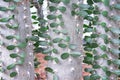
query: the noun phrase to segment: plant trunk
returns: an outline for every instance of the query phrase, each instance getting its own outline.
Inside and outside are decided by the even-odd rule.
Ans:
[[[50,45],[50,48],[54,48],[58,50],[58,53],[57,54],[53,53],[51,53],[52,58],[53,56],[58,58],[59,60],[59,62],[57,63],[53,60],[54,61],[49,61],[48,63],[48,67],[52,68],[54,70],[55,74],[56,75],[57,75],[59,80],[80,80],[82,73],[82,58],[80,57],[74,58],[70,56],[69,58],[65,59],[66,60],[61,59],[61,56],[62,54],[68,52],[66,53],[71,53],[75,51],[82,53],[82,31],[83,33],[82,26],[83,22],[82,18],[81,18],[77,16],[75,16],[78,18],[74,18],[76,17],[74,16],[71,15],[72,7],[72,3],[76,3],[76,4],[80,1],[78,0],[73,0],[75,1],[70,0],[70,3],[66,5],[61,2],[59,4],[55,4],[51,3],[48,5],[57,7],[64,6],[66,7],[66,11],[63,13],[59,12],[61,11],[52,12],[54,13],[50,12],[50,14],[53,14],[58,16],[58,15],[62,14],[62,21],[64,22],[64,26],[59,26],[55,28],[50,28],[48,33],[51,35],[51,40],[55,39],[56,38],[60,38],[65,39],[68,35],[70,38],[70,42],[68,43],[73,44],[74,44],[78,47],[74,50],[70,50],[68,47],[63,49],[64,48],[60,48],[57,44],[57,43],[52,45],[51,47]],[[53,33],[53,29],[60,30],[58,31],[62,31],[64,30],[68,32],[68,34],[67,35],[61,34],[63,33],[57,34],[54,32]],[[53,77],[51,73],[48,73],[48,80],[53,80]],[[57,19],[53,21],[49,21],[49,23],[51,22],[55,22],[60,23],[61,21]],[[78,33],[77,30],[80,30]],[[67,42],[62,42],[65,43]]]
[[[108,51],[104,51],[99,48],[95,49],[97,50],[97,54],[100,55],[106,54],[108,57],[108,59],[102,58],[97,61],[99,65],[103,67],[107,67],[109,71],[110,70],[111,71],[118,70],[118,66],[114,64],[108,65],[108,60],[112,60],[110,61],[117,59],[118,59],[118,54],[113,54],[110,50],[114,49],[118,49],[119,48],[119,44],[115,44],[110,42],[107,44],[105,44],[104,39],[100,37],[98,38],[97,39],[98,45],[100,46],[105,45],[107,49],[108,48],[110,48],[106,50]],[[106,26],[105,27],[99,26],[101,25],[97,26],[96,30],[97,28],[97,32],[99,35],[104,34],[108,36],[108,40],[110,40],[110,41],[114,39],[118,39],[119,35],[113,33],[109,31],[107,32],[104,30],[108,28],[108,29],[113,28],[118,28],[120,26],[118,22],[113,20],[110,20],[110,19],[106,17],[101,14],[100,16],[99,14],[99,22],[102,22],[100,23],[105,22],[106,24]],[[107,11],[108,12],[108,16],[114,16],[118,15],[117,9],[116,11],[115,9],[111,10],[107,5],[106,7],[103,3],[99,3],[97,4],[101,12],[103,11]],[[103,79],[103,77],[105,78],[107,76],[104,70],[102,69],[98,69],[97,72]],[[107,78],[110,80],[117,80],[117,75],[113,74],[112,74]],[[110,0],[110,4],[111,6],[114,2],[116,5],[116,1],[114,1]],[[107,72],[108,75],[110,72]]]
[[[12,15],[15,15],[14,20],[10,20],[9,22],[4,23],[0,22],[0,42],[4,44],[1,44],[0,49],[0,54],[1,52],[0,56],[1,64],[2,69],[4,69],[3,73],[0,73],[1,80],[3,79],[6,80],[34,80],[34,70],[33,53],[32,44],[29,40],[27,46],[24,48],[19,48],[17,47],[13,50],[8,50],[6,47],[9,45],[16,45],[22,42],[25,42],[27,37],[30,36],[31,36],[31,32],[32,28],[31,30],[32,27],[30,13],[30,7],[29,0],[21,0],[23,1],[16,3],[18,2],[12,3],[14,2],[5,2],[2,0],[0,0],[0,6],[2,6],[7,7],[12,5],[16,5],[16,6],[15,10],[11,11],[6,11],[4,12],[0,11],[0,18],[3,18],[8,17]],[[16,53],[18,54],[25,53],[26,56],[23,64],[19,65],[16,65],[15,68],[14,68],[10,70],[7,69],[7,66],[20,60],[18,59],[20,58],[13,58],[15,59],[10,58],[10,54],[12,53]],[[19,25],[18,29],[10,29],[4,25],[8,23],[11,23],[13,25],[18,23]],[[9,40],[4,37],[8,36],[10,35],[16,35],[20,37],[20,39],[19,40],[13,39]],[[13,72],[17,72],[17,76],[16,76],[12,78],[10,77],[10,73]]]

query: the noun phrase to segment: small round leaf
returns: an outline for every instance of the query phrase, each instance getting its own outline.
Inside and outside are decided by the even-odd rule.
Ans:
[[[10,77],[15,77],[17,74],[17,72],[12,72],[11,74],[10,72]]]
[[[63,53],[61,56],[62,59],[67,59],[69,57],[69,53]]]

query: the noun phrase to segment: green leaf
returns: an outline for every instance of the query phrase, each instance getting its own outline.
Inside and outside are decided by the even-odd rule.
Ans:
[[[61,0],[49,0],[50,2],[55,3],[60,3]]]
[[[100,48],[101,50],[106,51],[107,51],[107,49],[105,45],[101,45]]]
[[[36,15],[32,15],[32,19],[36,20],[37,16]]]
[[[72,17],[73,16],[77,15],[76,14],[76,13],[73,9],[71,12]]]
[[[18,29],[19,25],[17,24],[12,25],[10,24],[6,24],[6,28],[7,27],[11,29]]]
[[[94,58],[92,57],[85,56],[83,62],[89,64],[93,64]]]
[[[1,17],[0,22],[7,22],[11,19],[9,18],[2,18]]]
[[[95,3],[100,2],[102,1],[100,0],[93,0]]]
[[[93,80],[101,79],[99,78],[101,77],[97,74],[92,74],[91,76],[90,74],[90,79]]]
[[[47,60],[52,60],[54,59],[50,56],[45,56],[44,59]]]
[[[35,41],[39,41],[39,37],[37,36],[32,36],[27,38],[29,39],[27,40]]]
[[[11,0],[4,0],[2,1],[9,2],[13,0]]]
[[[97,48],[98,46],[98,44],[96,43],[90,43],[89,46],[91,48]]]
[[[13,63],[13,64],[8,65],[7,68],[8,70],[12,69],[17,65]]]
[[[112,16],[111,19],[115,21],[120,21],[120,16],[118,15],[114,15],[116,16]]]
[[[111,39],[111,41],[112,43],[120,45],[120,39]]]
[[[54,22],[52,23],[50,23],[50,27],[53,28],[58,27],[59,24]]]
[[[113,6],[115,9],[119,9],[120,11],[120,4],[114,4]]]
[[[100,36],[97,34],[91,34],[91,38],[96,38]]]
[[[14,36],[10,35],[11,36],[6,36],[6,40],[7,38],[9,40],[14,38]]]
[[[105,6],[109,6],[110,4],[110,0],[102,0],[102,2],[103,2]]]
[[[24,48],[28,45],[27,44],[26,42],[22,42],[16,45],[18,46],[16,47],[20,48]]]
[[[112,63],[119,65],[120,65],[120,60],[116,59],[117,60],[112,60]]]
[[[2,18],[1,17],[0,22],[7,22],[14,18],[14,15],[11,15],[13,16],[9,16],[8,18]]]
[[[60,31],[56,29],[53,29],[53,32],[57,33],[55,34],[60,34]]]
[[[89,43],[93,42],[93,39],[91,37],[87,36],[86,35],[84,39],[86,43],[87,41]]]
[[[102,15],[106,17],[108,16],[108,11],[102,11]]]
[[[103,79],[101,80],[108,80],[110,79],[106,76],[101,78]]]
[[[81,55],[81,53],[79,52],[72,52],[70,55],[75,58],[78,57],[82,56]]]
[[[87,2],[90,6],[91,5],[94,3],[93,0],[87,0]]]
[[[47,41],[39,41],[39,45],[43,46],[47,46],[48,45]]]
[[[62,39],[60,38],[55,38],[54,40],[53,38],[53,43],[58,43],[62,41]]]
[[[109,68],[105,66],[101,66],[101,69],[106,72],[107,72]]]
[[[22,0],[12,0],[15,2],[20,2]]]
[[[43,5],[44,0],[38,0],[39,4],[42,5]]]
[[[5,7],[1,7],[0,5],[0,11],[6,11],[9,10]]]
[[[79,7],[84,10],[87,10],[90,6],[91,5],[85,4],[80,4]]]
[[[61,30],[60,32],[65,35],[69,34],[68,33],[68,31],[66,30]]]
[[[12,72],[11,74],[10,72],[10,77],[15,77],[17,74],[17,72]]]
[[[59,59],[56,57],[52,59],[57,63],[59,63]]]
[[[85,68],[84,71],[87,72],[92,72],[94,70],[91,68]]]
[[[15,53],[13,53],[9,55],[11,56],[9,57],[13,58],[20,57],[21,58],[25,58],[26,54],[24,53],[19,54]]]
[[[31,24],[38,24],[40,22],[34,22]]]
[[[73,9],[77,9],[78,7],[79,6],[75,3],[72,3],[72,7]]]
[[[47,18],[51,20],[56,19],[56,16],[54,15],[48,15]]]
[[[120,50],[116,49],[110,49],[111,52],[116,55],[120,54]]]
[[[107,64],[110,65],[112,64],[112,61],[111,60],[107,60]]]
[[[105,53],[106,54],[102,54],[101,57],[101,58],[108,59],[108,55]]]
[[[37,68],[38,68],[41,63],[37,61],[34,61],[34,67]]]
[[[11,45],[7,46],[8,51],[9,50],[11,50],[15,49],[16,46],[12,45]]]
[[[109,43],[109,39],[107,35],[105,34],[100,34],[100,36],[104,41],[105,44],[108,44]]]
[[[9,5],[8,10],[15,10],[16,6],[14,5],[10,6]]]
[[[20,60],[15,63],[18,65],[22,65],[24,63],[25,59],[24,58],[20,58]]]
[[[56,11],[58,9],[54,6],[50,6],[49,8],[50,12]]]
[[[59,80],[58,76],[55,74],[53,76],[53,80]]]
[[[120,34],[120,28],[110,28],[110,31],[114,33],[115,34]]]
[[[87,28],[83,31],[88,32],[93,32],[93,28],[91,27]]]
[[[67,59],[69,57],[69,53],[63,53],[61,56],[62,59]]]
[[[24,59],[26,57],[26,53],[22,53],[18,55],[19,57]]]
[[[62,19],[62,15],[61,14],[57,16],[58,19]]]
[[[90,76],[83,76],[84,80],[90,80]]]
[[[20,36],[16,36],[18,35],[14,36],[15,39],[19,40],[20,38]]]
[[[120,70],[115,70],[111,72],[119,76],[120,74]]]
[[[101,66],[97,64],[93,64],[92,67],[95,69],[100,69],[101,67]]]
[[[70,36],[66,36],[63,40],[67,42],[70,42]]]
[[[88,53],[85,53],[87,57],[93,57],[93,54],[86,52]]]
[[[40,34],[37,35],[44,38],[46,38],[50,39],[50,35],[45,33],[42,33]]]
[[[88,13],[85,11],[82,10],[76,13],[76,14],[80,16],[84,17],[88,16]]]
[[[8,35],[10,36],[6,36],[6,40],[7,38],[9,40],[14,38],[18,40],[19,39],[21,38],[18,36]]]
[[[46,67],[45,69],[47,72],[54,73],[53,69],[49,67]]]
[[[66,7],[62,6],[58,8],[63,14],[66,10]]]
[[[57,45],[62,48],[66,48],[68,46],[66,44],[60,43]]]
[[[100,25],[103,27],[106,27],[106,23],[104,22],[103,21]]]
[[[58,24],[62,27],[64,26],[64,22],[62,21]]]
[[[65,4],[69,4],[70,2],[70,0],[60,0]]]
[[[73,50],[77,48],[78,47],[74,44],[69,44],[69,46],[68,44],[69,48]]]
[[[52,53],[58,53],[58,50],[54,48],[52,51],[54,52]]]
[[[47,26],[43,27],[42,26],[39,30],[42,32],[45,32],[50,28]]]
[[[10,54],[11,59],[12,58],[15,58],[19,56],[17,55],[19,54],[14,53]]]
[[[88,46],[87,46],[83,48],[85,49],[83,50],[88,51],[92,51],[92,48]]]
[[[52,52],[52,50],[51,49],[47,49],[43,51],[43,54],[47,54]]]

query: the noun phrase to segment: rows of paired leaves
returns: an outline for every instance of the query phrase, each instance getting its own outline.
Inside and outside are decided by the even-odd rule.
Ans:
[[[0,72],[4,73],[6,70],[10,70],[11,74],[10,72],[10,77],[14,77],[18,74],[17,71],[11,70],[13,69],[18,65],[23,65],[25,60],[26,54],[26,52],[22,52],[21,54],[20,50],[24,50],[22,49],[26,48],[27,45],[29,40],[31,40],[35,37],[31,36],[30,36],[25,39],[24,40],[26,41],[21,41],[21,39],[20,35],[16,34],[12,34],[14,35],[1,36],[3,35],[0,36],[7,38],[6,39],[12,42],[14,44],[7,45],[9,44],[5,45],[6,43],[4,41],[0,41],[0,46],[6,47],[7,50],[11,52],[11,51],[13,52],[9,54],[10,58],[16,59],[16,62],[6,66],[1,65],[3,64],[4,64],[4,61],[0,60],[1,66],[0,67]],[[11,12],[11,14],[9,17],[0,18],[0,23],[4,23],[6,25],[1,24],[1,26],[7,27],[7,28],[16,32],[17,33],[18,30],[19,32],[19,28],[22,26],[19,26],[18,22],[16,22],[16,18],[14,17],[16,17],[14,13],[12,13],[12,12],[16,11],[17,5],[17,3],[21,3],[21,0],[2,0],[7,3],[11,2],[14,4],[11,4],[11,5],[7,7],[3,6],[0,6],[0,12],[5,12],[3,13]],[[9,22],[13,21],[16,23],[12,23],[12,24]],[[2,76],[0,80],[4,80],[4,79]],[[14,43],[14,40],[15,41],[17,41],[17,43]],[[16,51],[17,48],[19,51]],[[3,54],[5,53],[0,53]]]
[[[47,23],[47,22],[45,19],[37,18],[37,15],[36,17],[34,13],[33,12],[32,19],[33,19],[36,21],[32,23],[35,24],[39,24],[37,25],[41,27],[40,28],[36,30],[33,30],[33,35],[36,36],[36,40],[34,41],[36,41],[34,45],[35,46],[35,50],[36,52],[40,52],[44,54],[48,54],[46,57],[45,55],[45,60],[50,60],[54,61],[53,60],[57,63],[59,63],[59,59],[56,57],[52,56],[48,55],[51,54],[49,53],[58,54],[59,52],[60,51],[55,48],[51,46],[53,46],[53,44],[57,44],[59,46],[57,47],[64,48],[69,48],[70,50],[74,50],[78,47],[74,44],[71,44],[70,41],[70,36],[68,34],[67,30],[64,29],[64,22],[62,21],[62,13],[63,15],[66,10],[66,7],[64,6],[57,7],[55,6],[50,6],[52,5],[48,6],[49,8],[50,13],[54,13],[53,14],[47,15],[47,19],[52,21],[51,22],[51,23],[48,24],[50,25],[40,25],[43,24]],[[74,57],[78,57],[82,54],[79,52],[75,52],[75,51],[71,53],[67,52],[63,53],[59,56],[61,56],[61,59],[66,59],[71,56]],[[53,38],[55,39],[50,38],[53,36],[50,36],[48,33],[47,35],[49,28],[50,30],[50,27],[54,34],[55,33],[57,35],[61,34],[65,36],[66,37],[58,38],[60,37]],[[51,67],[46,67],[45,70],[54,74],[54,69],[49,68]],[[56,0],[56,1],[53,0],[49,1],[55,4],[59,4],[60,2],[60,0]],[[62,2],[66,5],[70,3],[70,1],[62,0]],[[61,13],[61,14],[53,15],[58,11],[62,12]],[[63,29],[61,30],[57,29],[59,25],[60,27],[61,25],[61,29],[63,26]],[[54,20],[59,19],[60,21],[59,23]],[[37,63],[39,62],[34,62],[36,63],[35,66],[35,67],[39,65]],[[56,76],[53,77],[56,79]],[[42,40],[39,38],[43,38]],[[48,48],[49,47],[51,48]]]
[[[25,53],[19,53],[13,52],[15,53],[10,53],[10,57],[12,58],[16,58],[19,57],[19,60],[18,58],[17,62],[11,64],[7,66],[7,70],[11,70],[12,69],[17,65],[22,65],[24,62],[25,57]],[[19,26],[19,24],[18,23],[12,24],[10,24],[10,21],[13,20],[14,22],[15,16],[13,13],[11,16],[3,18],[0,18],[0,22],[3,23],[5,23],[5,27],[7,27],[7,28],[15,30],[15,31],[18,30]],[[21,49],[26,47],[27,43],[26,42],[23,42],[19,43],[15,45],[8,45],[7,44],[6,49],[11,51],[15,49],[16,48],[17,48]],[[0,11],[5,12],[11,11],[11,12],[15,10],[16,9],[16,5],[14,4],[15,5],[11,5],[7,7],[0,6]],[[13,41],[13,39],[18,40],[19,42],[20,38],[19,35],[7,35],[9,36],[5,36],[7,40],[9,40]],[[4,1],[9,3],[9,2],[13,1],[11,2],[16,3],[20,1],[18,0],[4,0]],[[11,72],[10,75],[10,77],[13,77],[17,75],[17,72]],[[1,67],[0,71],[3,72],[5,71],[5,68],[2,68],[6,66],[1,66]],[[4,44],[4,41],[1,41],[1,45],[4,46],[5,42]],[[2,78],[1,76],[1,80],[5,80]],[[2,64],[2,61],[1,62]]]
[[[59,56],[61,56],[61,60],[62,58],[63,60],[69,58],[70,56],[73,57],[78,57],[82,54],[79,52],[73,51],[78,47],[74,44],[70,43],[70,39],[71,40],[69,35],[68,34],[67,30],[63,29],[64,27],[64,23],[62,19],[62,13],[63,15],[66,10],[66,7],[64,6],[60,6],[58,7],[50,5],[48,6],[49,8],[49,10],[51,14],[48,14],[47,17],[48,20],[52,22],[46,25],[47,21],[45,19],[41,18],[38,18],[35,14],[37,13],[32,13],[33,15],[32,14],[32,19],[36,20],[32,23],[35,24],[39,24],[37,25],[41,27],[40,28],[35,30],[33,30],[33,34],[36,38],[35,40],[36,42],[34,43],[35,49],[34,48],[35,52],[40,52],[44,54],[48,54],[47,56],[45,56],[45,60],[51,60],[57,62],[55,63],[59,63],[59,59],[57,57],[51,56],[49,54],[56,54],[60,55],[58,53],[59,53],[59,50],[53,47],[54,43],[55,44],[59,45],[57,46],[63,49],[65,48],[69,48],[72,52],[72,53],[67,52],[63,53]],[[50,0],[50,3],[59,4],[61,2],[65,4],[66,5],[70,3],[70,0],[61,0],[63,1],[57,0]],[[61,34],[65,36],[66,37],[57,37],[52,39],[50,35],[48,34],[47,34],[50,29],[51,29],[54,34],[57,35]],[[54,70],[54,69],[49,68],[51,67],[46,67],[45,70],[54,74]],[[54,15],[57,11],[60,11],[60,14]],[[38,66],[38,62],[35,62],[35,67]],[[58,27],[59,25],[62,29],[63,30],[59,30]],[[59,19],[60,22],[59,23],[55,20],[58,19]],[[54,75],[54,79],[57,80],[56,78],[58,78]],[[77,9],[76,7],[75,9],[73,5],[73,10]],[[39,2],[40,4],[44,2]],[[73,16],[75,16],[74,13]]]
[[[79,5],[75,3],[72,5],[74,9],[71,11],[71,15],[75,15],[82,16],[84,19],[85,20],[89,21],[89,24],[85,24],[83,25],[84,29],[84,33],[91,32],[93,33],[89,36],[85,36],[84,40],[85,42],[84,46],[85,54],[86,55],[83,62],[88,64],[92,65],[92,68],[88,68],[84,70],[87,72],[90,72],[91,74],[90,76],[86,76],[85,75],[84,80],[94,80],[102,78],[104,80],[108,80],[109,76],[112,74],[120,75],[120,71],[118,70],[111,71],[107,66],[98,65],[96,60],[102,58],[108,61],[108,65],[114,64],[116,65],[120,65],[120,60],[116,59],[113,60],[109,59],[109,57],[106,53],[101,55],[97,55],[96,52],[96,48],[100,48],[102,50],[106,52],[109,52],[117,55],[120,53],[118,49],[111,49],[105,45],[98,45],[96,39],[98,38],[96,37],[101,37],[104,41],[105,44],[109,44],[113,43],[116,44],[120,44],[120,43],[119,39],[109,39],[107,34],[97,34],[96,29],[97,28],[92,26],[95,26],[100,25],[104,28],[106,33],[109,32],[113,33],[111,34],[119,35],[120,31],[119,32],[119,28],[108,28],[105,22],[99,22],[99,16],[100,14],[109,19],[116,20],[114,21],[118,21],[120,20],[119,16],[108,16],[109,12],[105,11],[99,11],[99,7],[96,5],[94,5],[94,3],[101,2],[103,2],[104,5],[112,9],[114,9],[114,8],[119,10],[120,8],[120,4],[109,5],[109,0],[101,0],[103,1],[97,0],[88,0],[87,3],[89,4],[81,4]],[[56,22],[50,23],[49,27],[48,25],[42,25],[40,24],[45,24],[47,21],[41,18],[39,18],[36,16],[34,16],[34,12],[32,18],[37,21],[32,24],[39,24],[37,25],[41,27],[40,28],[36,30],[33,30],[33,36],[29,38],[31,40],[36,42],[34,44],[35,48],[35,52],[40,51],[45,54],[51,53],[52,52],[56,54],[58,53],[58,50],[54,48],[52,49],[46,49],[45,45],[46,46],[52,46],[52,44],[58,43],[58,46],[62,48],[69,48],[72,50],[76,48],[76,46],[72,44],[69,44],[70,38],[67,34],[66,30],[60,31],[55,28],[59,26],[59,25],[62,26],[64,25],[64,22],[62,22],[62,15],[55,16],[53,13],[53,15],[49,15],[46,17],[50,20],[59,19],[61,20],[61,23],[54,23]],[[14,53],[10,54],[11,59],[12,58],[16,58],[19,57],[19,59],[16,63],[8,65],[7,68],[8,70],[12,69],[17,65],[21,65],[24,63],[25,53],[17,54],[18,53]],[[10,20],[14,20],[14,15],[13,15],[8,18],[1,18],[0,21],[6,23],[6,27],[16,30],[19,26],[18,24],[14,25],[10,25],[9,22]],[[52,40],[51,39],[50,35],[46,34],[49,29],[50,28],[48,27],[53,28],[53,32],[55,32],[55,34],[59,34],[61,33],[64,35],[66,35],[66,38],[56,38]],[[14,50],[16,47],[21,48],[25,48],[27,44],[27,40],[26,42],[20,43],[16,45],[8,45],[6,48],[9,50]],[[60,10],[61,13],[64,13],[66,10],[67,9],[63,6],[57,8],[56,6],[49,6],[50,13],[55,11]],[[62,59],[66,59],[70,56],[77,57],[75,56],[80,56],[78,52],[73,52],[75,53],[63,53],[61,56]],[[65,5],[69,4],[70,0],[50,0],[50,2],[52,2],[56,4],[60,3],[62,1]],[[15,10],[16,5],[13,5],[8,8],[4,7],[0,7],[0,11],[6,11],[10,10],[11,11]],[[102,68],[104,72],[105,72],[107,76],[103,77],[98,75],[96,72],[97,69],[101,68]],[[59,62],[58,58],[57,58],[53,56],[47,56],[46,55],[45,60],[55,60],[56,64],[57,63]],[[14,39],[19,40],[20,38],[19,36],[13,35],[8,35],[10,36],[6,36],[6,39],[11,40],[9,39]],[[54,70],[50,69],[52,68],[47,67],[46,70],[50,72],[54,73]],[[12,77],[16,76],[18,74],[15,72],[13,72],[9,75]],[[18,0],[5,0],[3,1],[9,2],[14,1],[15,3],[20,1]],[[81,10],[77,12],[76,13],[75,9],[80,8]],[[43,38],[46,40],[41,40],[38,38]],[[54,80],[57,80],[56,76],[55,78],[54,76]],[[95,15],[96,16],[91,16],[91,14]],[[61,43],[63,40],[65,43]],[[0,70],[4,72],[2,68]],[[2,45],[3,45],[2,41],[1,44]],[[47,41],[50,40],[50,42]],[[68,44],[65,44],[66,42]],[[40,0],[39,2],[41,3]]]
[[[84,29],[84,33],[88,32],[92,32],[93,33],[89,36],[85,36],[84,41],[85,39],[84,49],[86,53],[85,53],[86,55],[83,61],[83,62],[88,64],[93,66],[91,67],[93,68],[86,68],[85,70],[86,72],[90,72],[91,74],[90,76],[86,76],[85,75],[84,80],[95,80],[99,79],[106,80],[110,80],[110,76],[113,74],[116,74],[114,75],[119,76],[120,74],[120,70],[116,69],[117,70],[111,70],[110,67],[112,64],[119,66],[120,64],[120,60],[118,59],[111,59],[109,55],[109,54],[116,55],[118,56],[120,52],[119,49],[114,49],[107,46],[109,44],[115,45],[119,46],[120,44],[120,40],[118,39],[109,38],[109,32],[113,34],[111,35],[118,35],[119,37],[120,32],[120,28],[118,27],[107,27],[109,26],[105,23],[107,22],[103,22],[99,20],[99,16],[101,15],[105,17],[106,19],[114,21],[119,21],[119,17],[118,15],[114,15],[110,16],[108,11],[103,11],[105,10],[101,11],[99,10],[99,6],[94,4],[98,3],[102,3],[101,2],[107,7],[112,10],[115,9],[119,10],[120,8],[120,4],[116,4],[110,5],[110,0],[92,0],[94,1],[90,0],[87,0],[87,3],[89,4],[85,4],[82,6],[82,10],[84,14],[84,15],[81,16],[85,17],[83,18],[89,22],[89,24],[85,24],[83,25]],[[101,65],[97,62],[102,59],[106,61],[108,66],[105,66]],[[104,29],[105,33],[106,32],[105,34],[101,33],[97,33],[97,30],[98,26],[99,26]],[[97,71],[98,73],[99,71],[97,70],[99,70],[102,69],[103,71],[106,75],[107,76],[102,76],[98,75]],[[99,38],[102,38],[104,42],[104,44],[97,43],[97,39]],[[105,53],[98,54],[97,50],[98,48],[102,50]],[[93,15],[95,16],[90,16]]]
[[[107,65],[111,65],[112,64],[120,66],[120,60],[118,59],[110,59],[108,54],[106,53],[110,53],[114,55],[119,55],[120,52],[119,49],[112,49],[107,46],[107,44],[112,44],[119,45],[120,43],[119,39],[111,39],[107,36],[109,36],[108,32],[110,32],[114,35],[119,35],[120,31],[118,27],[115,28],[115,27],[108,28],[106,22],[101,22],[99,19],[99,15],[101,15],[108,19],[109,20],[118,21],[120,20],[118,15],[110,16],[108,11],[99,11],[99,6],[94,4],[99,3],[101,3],[102,2],[105,6],[110,8],[111,10],[115,9],[119,10],[120,8],[120,4],[116,4],[110,5],[110,0],[87,0],[87,4],[79,4],[79,5],[75,3],[72,4],[73,10],[71,10],[71,15],[76,16],[74,15],[80,16],[84,18],[84,20],[88,21],[88,23],[83,25],[84,31],[84,33],[93,33],[89,36],[85,36],[84,39],[84,44],[85,56],[83,62],[88,64],[93,66],[91,67],[93,68],[86,68],[85,70],[86,72],[90,72],[91,74],[90,76],[86,76],[85,75],[84,80],[97,80],[95,79],[109,80],[109,78],[112,74],[119,75],[120,75],[120,70],[110,70],[109,66],[105,66],[99,65],[98,60],[103,59],[107,61]],[[58,46],[62,48],[66,48],[67,46],[67,45],[60,42],[63,40],[70,42],[69,41],[70,39],[68,34],[66,40],[61,38],[56,38],[54,39],[49,43],[45,41],[40,41],[38,40],[35,45],[37,51],[39,50],[46,54],[53,52],[53,53],[57,53],[58,51],[58,50],[54,48],[53,50],[49,49],[45,50],[38,45],[46,46],[50,46],[54,43],[58,43]],[[53,28],[53,32],[54,32],[57,34],[64,33],[62,34],[66,35],[66,32],[63,32],[55,29],[56,27],[64,25],[64,22],[59,23],[53,22],[54,23],[50,23],[50,25],[45,26],[43,26],[39,29],[32,32],[36,34],[40,37],[46,38],[51,40],[50,35],[46,34],[47,30],[49,30],[49,27],[50,26],[50,28]],[[49,6],[49,8],[50,12],[54,12],[58,10],[62,13],[64,13],[66,10],[67,9],[63,6],[59,7],[53,6]],[[67,5],[68,3],[69,5],[70,0],[50,0],[50,2],[57,4],[58,4],[61,2],[62,2]],[[56,16],[53,14],[54,15],[49,15],[46,17],[50,20],[53,20],[57,18],[62,18],[62,16],[60,15]],[[98,33],[97,34],[97,26],[100,26],[105,30],[106,34]],[[97,70],[101,68],[103,70],[106,75],[107,76],[101,76],[97,74]],[[56,62],[60,61],[56,58],[53,57],[55,56],[47,56],[46,55],[45,60],[55,60]],[[68,53],[63,53],[61,56],[62,59],[66,59],[68,58],[70,54]],[[104,42],[104,45],[101,45],[97,43],[97,38],[102,38]],[[96,49],[99,48],[105,53],[98,55]],[[54,73],[52,69],[50,68],[46,68],[47,71]],[[75,45],[70,45],[69,48],[71,49],[75,49]],[[42,23],[47,21],[44,19],[40,21]],[[80,11],[77,11],[76,13],[75,9],[80,9]],[[81,56],[79,55],[72,55],[75,56]],[[44,0],[40,0],[38,1],[42,1]],[[55,80],[57,80],[56,77]],[[33,17],[35,20],[34,16]],[[95,25],[96,27],[94,27]],[[92,16],[93,15],[95,16]]]

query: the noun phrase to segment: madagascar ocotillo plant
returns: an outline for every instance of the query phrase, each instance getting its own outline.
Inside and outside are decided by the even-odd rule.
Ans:
[[[49,46],[48,47],[44,52],[44,53],[48,53],[45,59],[50,61],[48,61],[48,67],[46,67],[46,70],[51,73],[48,73],[47,75],[49,80],[53,80],[57,79],[62,80],[79,80],[81,77],[82,73],[82,65],[81,67],[82,61],[82,34],[83,32],[82,27],[83,21],[81,17],[78,15],[73,13],[76,11],[79,11],[80,7],[79,9],[78,5],[83,2],[78,0],[71,1],[73,0],[50,0],[48,3],[48,8],[49,12],[47,16],[47,23],[49,28],[47,33],[50,35],[50,39],[48,41]]]
[[[119,30],[119,19],[117,19],[119,15],[119,14],[117,11],[119,10],[115,9],[118,4],[117,1],[115,1],[109,0],[111,1],[107,1],[102,3],[103,2],[98,3],[98,6],[101,5],[103,6],[98,8],[101,12],[99,16],[99,20],[98,20],[100,23],[101,24],[96,26],[96,31],[98,35],[97,42],[99,46],[100,47],[96,49],[97,53],[97,55],[101,56],[103,58],[99,58],[97,61],[99,65],[103,65],[99,67],[103,68],[101,69],[98,69],[98,74],[104,78],[114,80],[114,79],[117,80],[117,78],[119,74],[120,70],[118,70],[118,67],[119,63],[118,65],[119,59],[118,60],[119,53],[120,51],[118,50],[120,42],[119,37],[118,39],[120,31]],[[107,68],[106,71],[104,68]],[[97,28],[98,27],[100,28]],[[117,30],[119,31],[116,31]]]
[[[0,80],[34,80],[34,66],[33,57],[32,44],[30,40],[32,39],[31,34],[31,29],[32,27],[30,15],[30,7],[29,0],[0,0]]]
[[[120,53],[119,48],[120,42],[119,38],[120,32],[120,4],[120,0],[86,0],[86,4],[82,4],[84,0],[30,0],[1,0],[0,3],[0,80],[34,80],[34,74],[33,49],[32,45],[34,45],[34,52],[40,52],[46,55],[44,59],[48,61],[48,66],[44,69],[48,72],[47,75],[47,80],[80,80],[82,76],[82,63],[87,63],[85,64],[91,65],[91,68],[86,68],[85,71],[90,73],[90,75],[85,76],[83,80],[117,80],[120,74],[120,70],[118,68],[119,64],[120,66],[120,61],[118,57]],[[30,1],[32,2],[31,7],[34,5],[38,11],[32,14],[32,18],[30,12]],[[45,1],[47,2],[47,15],[43,13],[43,5]],[[32,25],[37,24],[37,29],[32,30]],[[35,22],[31,23],[31,18],[34,19]],[[87,36],[86,33],[90,33]],[[84,33],[86,36],[83,37]]]
[[[88,64],[92,65],[92,68],[88,68],[84,70],[87,72],[89,72],[92,74],[89,76],[85,76],[84,79],[87,80],[101,80],[99,79],[106,80],[116,80],[118,79],[118,75],[120,75],[120,70],[118,68],[120,60],[118,58],[120,52],[118,48],[119,48],[120,43],[119,36],[120,32],[119,17],[119,13],[120,5],[117,1],[107,0],[96,0],[98,1],[92,0],[87,0],[88,6],[89,11],[85,11],[90,15],[84,18],[89,21],[89,22],[88,26],[87,24],[84,25],[85,29],[85,31],[91,32],[93,33],[89,36],[87,36],[84,38],[86,42],[85,47],[86,55],[84,59],[84,62]]]

